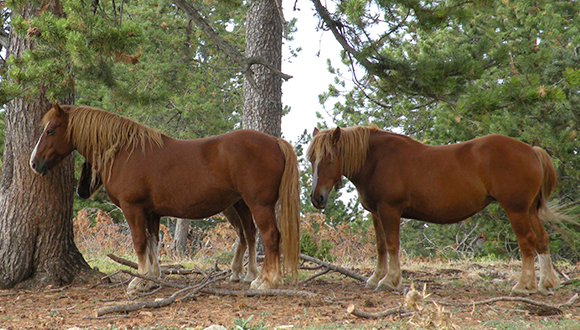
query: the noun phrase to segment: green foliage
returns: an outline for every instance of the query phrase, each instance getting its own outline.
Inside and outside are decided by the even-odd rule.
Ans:
[[[241,71],[203,35],[182,11],[177,9],[171,1],[145,1],[113,3],[104,2],[93,8],[90,3],[77,0],[61,0],[63,15],[56,16],[49,10],[42,10],[37,17],[21,17],[14,12],[10,17],[13,32],[34,42],[35,47],[18,58],[12,56],[7,60],[9,72],[0,72],[3,102],[15,97],[36,98],[42,93],[52,101],[57,101],[74,92],[75,104],[93,106],[126,116],[176,138],[198,138],[222,133],[240,127],[242,102],[241,90],[242,78]],[[239,49],[243,49],[244,35],[245,4],[240,1],[190,1],[222,38]],[[92,201],[75,200],[75,210],[97,206],[110,212],[114,209],[103,192]],[[8,5],[17,10],[23,1],[17,0]],[[4,78],[10,76],[11,84]]]
[[[504,134],[547,150],[554,162],[560,179],[559,186],[553,197],[562,203],[573,203],[580,199],[580,112],[576,110],[580,99],[580,59],[577,46],[580,42],[579,27],[571,23],[580,18],[580,8],[573,2],[529,1],[492,2],[480,1],[467,3],[453,0],[434,2],[378,1],[338,1],[337,11],[331,16],[349,32],[342,35],[354,49],[344,53],[343,63],[363,66],[354,74],[355,88],[345,89],[347,77],[336,67],[330,67],[330,71],[336,74],[336,82],[320,98],[322,103],[341,97],[332,110],[336,125],[352,125],[374,123],[383,128],[400,130],[424,142],[432,144],[449,144],[492,133]],[[548,228],[552,239],[551,247],[558,253],[566,253],[566,258],[579,259],[580,253],[570,253],[580,242],[576,234],[580,231],[577,224],[564,228]],[[509,237],[509,222],[504,218],[494,230],[507,235],[487,243],[482,254],[511,255],[513,237]],[[435,240],[442,234],[436,246],[453,246],[462,225],[446,227],[428,226],[427,232],[433,227]],[[575,232],[571,241],[561,239],[566,231]],[[480,223],[490,222],[490,213],[483,212]],[[412,224],[409,231],[419,230],[420,225]]]
[[[319,239],[317,244],[313,239],[311,235],[307,233],[302,233],[300,241],[300,249],[301,253],[323,260],[331,262],[333,258],[330,254],[330,250],[333,248],[332,244],[324,239]]]
[[[248,323],[253,319],[254,315],[250,315],[246,320],[242,319],[234,319],[233,321],[234,325],[233,330],[260,330],[265,329],[268,327],[261,323],[256,325],[250,326]]]

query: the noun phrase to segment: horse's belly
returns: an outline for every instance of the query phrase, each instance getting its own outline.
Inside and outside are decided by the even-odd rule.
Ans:
[[[472,196],[472,198],[457,198],[435,201],[420,201],[406,208],[403,213],[402,217],[429,222],[446,224],[459,222],[468,218],[479,212],[494,200],[486,196]]]
[[[203,194],[197,193],[192,193],[182,190],[170,194],[166,193],[162,194],[158,197],[153,199],[153,204],[154,212],[162,216],[170,216],[189,219],[198,219],[210,217],[222,211],[233,204],[241,197],[233,192],[219,191],[210,191],[206,190]]]

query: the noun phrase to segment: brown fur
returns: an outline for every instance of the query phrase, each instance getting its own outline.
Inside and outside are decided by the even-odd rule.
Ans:
[[[311,198],[313,205],[320,208],[325,207],[331,190],[345,175],[356,187],[363,206],[372,214],[376,235],[378,257],[376,271],[367,283],[368,287],[399,290],[401,286],[399,258],[399,229],[401,217],[441,224],[455,223],[463,220],[480,211],[493,201],[497,201],[506,212],[518,241],[522,257],[522,276],[512,291],[517,294],[525,294],[539,290],[534,275],[534,251],[538,253],[541,266],[539,289],[543,294],[558,285],[559,281],[551,265],[548,246],[548,236],[541,223],[538,211],[553,216],[554,212],[547,207],[546,201],[556,185],[556,175],[553,164],[545,151],[540,148],[530,146],[505,136],[491,135],[456,144],[441,146],[427,146],[402,135],[382,131],[373,126],[315,131],[308,153],[309,160],[315,165]]]
[[[99,175],[111,200],[121,208],[129,225],[139,264],[138,273],[159,276],[159,266],[156,253],[160,217],[165,216],[190,219],[206,218],[222,211],[237,231],[241,243],[232,262],[233,280],[238,280],[243,267],[243,254],[247,246],[250,250],[250,261],[244,281],[252,281],[252,289],[276,288],[283,285],[280,258],[283,249],[285,270],[295,276],[297,272],[299,248],[299,180],[296,156],[287,142],[253,130],[239,130],[208,138],[192,140],[176,140],[132,121],[101,110],[84,107],[62,106],[55,105],[45,118],[46,127],[30,159],[30,167],[38,173],[44,175],[75,149],[92,164],[93,176]],[[255,225],[260,231],[267,251],[260,275],[255,279]],[[146,290],[150,283],[135,279],[128,288],[132,290]],[[276,215],[276,207],[280,207],[279,230]],[[89,186],[89,194],[95,186]]]
[[[95,174],[112,167],[117,152],[122,149],[134,150],[139,147],[144,153],[147,146],[163,148],[163,143],[160,132],[135,122],[131,120],[103,110],[87,107],[77,107],[64,105],[60,107],[69,115],[69,123],[67,133],[68,141],[74,141],[75,148],[83,155],[90,155],[93,175],[92,182],[95,182]],[[45,126],[57,113],[53,107],[43,118],[42,122]]]

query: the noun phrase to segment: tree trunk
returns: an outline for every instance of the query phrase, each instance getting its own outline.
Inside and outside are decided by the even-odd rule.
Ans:
[[[73,241],[72,211],[74,176],[74,157],[71,155],[44,177],[35,175],[29,167],[29,156],[42,132],[41,118],[50,107],[50,103],[42,94],[33,101],[14,99],[6,106],[6,120],[4,161],[0,181],[0,288],[29,287],[69,284],[95,273],[85,261]],[[32,42],[11,33],[8,53],[18,58],[25,50],[33,48]],[[24,19],[34,16],[40,6],[27,3],[21,13]]]
[[[267,68],[261,65],[254,65],[250,68],[254,73],[256,85],[255,89],[245,78],[244,83],[243,127],[261,131],[276,137],[281,137],[281,122],[282,112],[281,93],[282,79]],[[264,58],[279,70],[281,69],[283,27],[277,1],[271,0],[257,0],[251,2],[247,15],[245,41],[245,54],[246,58],[257,56]]]
[[[243,108],[243,127],[263,132],[276,137],[281,137],[281,123],[282,111],[281,92],[282,79],[267,68],[261,65],[254,65],[250,68],[254,72],[255,88],[245,77],[243,88],[244,95]],[[245,54],[246,58],[258,56],[263,58],[281,71],[282,45],[283,27],[277,1],[271,0],[254,0],[251,4],[246,17],[245,48]],[[257,235],[257,249],[259,254],[263,254],[265,250],[260,231]],[[281,7],[281,0],[279,2]]]
[[[176,224],[174,237],[173,244],[173,250],[176,255],[185,255],[186,253],[187,241],[189,225],[189,220],[185,219],[177,218],[176,220],[175,218]]]

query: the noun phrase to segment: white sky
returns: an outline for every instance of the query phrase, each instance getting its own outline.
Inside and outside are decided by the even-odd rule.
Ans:
[[[296,142],[305,129],[310,134],[319,120],[316,116],[316,110],[324,115],[324,110],[318,100],[318,95],[326,91],[333,80],[333,76],[327,70],[327,59],[331,59],[333,65],[339,65],[341,47],[330,31],[317,31],[318,18],[314,16],[315,12],[313,4],[309,1],[301,0],[296,4],[300,11],[293,11],[295,0],[287,0],[283,2],[285,19],[289,21],[293,18],[297,18],[297,31],[293,35],[295,39],[291,42],[284,40],[282,72],[294,76],[282,85],[282,103],[291,107],[290,113],[282,118],[282,133],[284,138],[292,142]],[[297,57],[289,59],[289,47],[295,48],[300,47],[302,48]]]

